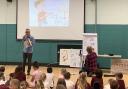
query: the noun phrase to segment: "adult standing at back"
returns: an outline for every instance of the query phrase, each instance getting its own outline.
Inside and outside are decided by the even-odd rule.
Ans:
[[[30,31],[31,30],[27,28],[25,32],[25,35],[23,37],[24,48],[23,49],[23,70],[25,73],[25,67],[27,59],[28,61],[28,66],[27,75],[30,75],[31,65],[32,58],[33,50],[33,46],[35,42],[35,40],[33,36],[31,36]]]
[[[93,50],[91,46],[88,46],[87,49],[86,49],[88,54],[86,56],[85,62],[85,66],[87,70],[87,75],[90,76],[94,73],[97,68],[97,64],[96,59],[97,59],[97,55]]]

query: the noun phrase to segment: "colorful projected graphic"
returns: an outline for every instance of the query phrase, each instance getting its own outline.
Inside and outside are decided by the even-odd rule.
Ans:
[[[47,27],[52,26],[50,27],[59,26],[69,26],[69,0],[29,0],[29,26],[37,27],[41,26],[39,27]]]

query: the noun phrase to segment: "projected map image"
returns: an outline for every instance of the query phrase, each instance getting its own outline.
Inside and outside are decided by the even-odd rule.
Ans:
[[[58,26],[69,26],[69,0],[29,0],[29,26],[38,27],[48,27],[55,26],[53,27]]]

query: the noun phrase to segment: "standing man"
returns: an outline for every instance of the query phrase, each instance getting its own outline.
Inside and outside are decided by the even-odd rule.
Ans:
[[[33,38],[30,33],[30,29],[26,29],[25,34],[23,37],[24,48],[23,49],[23,70],[25,73],[25,66],[27,59],[28,61],[28,66],[27,75],[30,75],[31,66],[32,56],[33,50],[33,46],[35,42],[34,36]]]

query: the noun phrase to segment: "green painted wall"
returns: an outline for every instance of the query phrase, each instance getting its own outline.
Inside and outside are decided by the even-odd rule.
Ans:
[[[98,34],[98,42],[99,54],[105,54],[110,53],[119,54],[123,56],[123,58],[128,58],[128,25],[97,25],[96,28],[97,29],[96,31]],[[3,62],[21,62],[22,60],[22,41],[20,41],[16,40],[16,24],[1,24],[0,27],[0,61]],[[79,41],[48,41],[38,40],[40,41],[36,41],[36,46],[35,44],[34,51],[33,60],[37,60],[42,63],[53,63],[57,62],[57,46],[61,44],[64,45],[64,44],[67,45],[81,44],[81,42]],[[99,58],[98,61],[101,67],[105,68],[109,68],[110,66],[110,59],[107,59]],[[95,26],[93,25],[85,25],[86,32],[94,32]]]
[[[4,25],[6,24],[1,24],[0,27],[0,61],[3,62],[22,62],[22,46],[23,48],[22,41],[20,40],[16,40],[16,24],[10,24]],[[37,43],[36,44],[34,48],[33,61],[36,60],[37,60],[41,63],[56,63],[57,61],[57,46],[62,44],[63,45],[68,45],[81,44],[81,41],[56,41],[58,40],[54,41],[49,41],[51,40],[47,41],[46,40],[44,41],[39,40],[35,42]]]
[[[96,27],[96,31],[98,34],[98,42],[99,54],[107,54],[111,53],[119,55],[122,55],[123,58],[128,58],[128,25],[97,25]],[[110,60],[112,59],[105,58],[107,59],[103,58],[99,58],[98,61],[101,67],[108,68],[110,68],[111,61]],[[86,32],[95,32],[95,26],[93,25],[87,25],[85,26]]]

